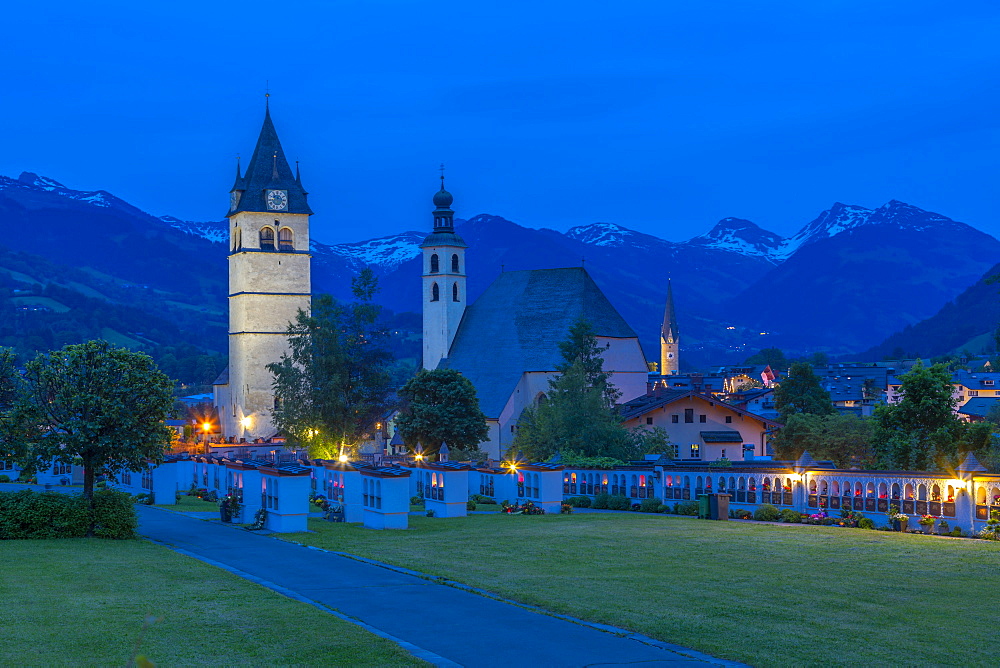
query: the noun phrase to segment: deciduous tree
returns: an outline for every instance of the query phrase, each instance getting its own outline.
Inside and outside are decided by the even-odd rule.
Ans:
[[[273,415],[275,425],[287,435],[291,443],[306,447],[312,457],[334,458],[344,449],[355,449],[365,432],[389,407],[391,355],[381,345],[387,334],[376,325],[380,308],[371,301],[378,289],[376,280],[370,269],[366,269],[352,282],[355,303],[343,305],[327,294],[314,297],[310,314],[300,310],[288,329],[289,352],[267,367],[273,375],[276,406]]]
[[[40,354],[26,365],[22,379],[11,377],[12,368],[6,366],[4,388],[18,387],[19,397],[7,419],[1,422],[4,440],[17,451],[18,459],[32,468],[49,467],[53,460],[84,467],[84,497],[92,499],[95,477],[125,470],[140,472],[148,461],[161,462],[172,433],[165,423],[173,404],[173,383],[156,366],[149,356],[99,341],[65,346],[61,350]]]
[[[796,362],[791,365],[788,375],[778,386],[775,391],[775,407],[781,417],[782,422],[787,422],[791,415],[799,413],[808,413],[818,415],[827,415],[835,412],[831,402],[830,393],[821,387],[819,377],[815,374],[811,365],[805,362]]]
[[[488,439],[488,431],[485,416],[480,409],[475,387],[469,380],[458,371],[450,369],[421,370],[402,387],[399,393],[406,403],[396,421],[396,427],[406,444],[412,449],[420,442],[428,454],[435,454],[443,441],[451,448],[465,451],[476,451],[480,443]]]

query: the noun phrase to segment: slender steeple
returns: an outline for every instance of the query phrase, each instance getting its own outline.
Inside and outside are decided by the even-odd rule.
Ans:
[[[279,211],[287,213],[298,213],[311,214],[306,195],[300,181],[292,171],[286,158],[272,120],[268,104],[265,108],[265,116],[257,142],[249,163],[241,182],[242,195],[233,201],[229,216],[242,211],[265,212]]]
[[[679,329],[677,324],[672,291],[672,282],[668,279],[667,295],[660,340],[661,350],[660,371],[661,375],[676,375],[679,371]]]
[[[433,231],[426,237],[421,245],[423,260],[422,290],[423,296],[423,367],[430,370],[437,368],[441,360],[447,357],[467,304],[465,253],[467,245],[455,231],[454,223],[453,198],[444,186],[444,169],[441,165],[441,189],[434,194]]]

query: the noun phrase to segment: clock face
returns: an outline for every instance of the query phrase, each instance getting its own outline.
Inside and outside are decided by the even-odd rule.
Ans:
[[[266,201],[269,210],[286,210],[288,203],[287,191],[283,190],[268,190],[266,194]]]
[[[231,206],[231,210],[235,210],[239,203],[240,199],[240,192],[234,191],[230,193]]]

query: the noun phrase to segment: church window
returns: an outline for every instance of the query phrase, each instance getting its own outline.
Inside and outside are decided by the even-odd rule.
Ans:
[[[438,283],[432,284],[431,297],[431,302],[436,302],[440,300],[440,294]]]
[[[452,297],[454,302],[459,302],[459,292],[458,285],[459,284],[455,283],[453,284]]]
[[[439,256],[436,254],[432,254],[430,258],[430,273],[439,273]]]
[[[454,273],[459,273],[460,269],[459,268],[459,258],[457,254],[453,254],[451,261],[451,271]]]
[[[293,239],[293,231],[289,228],[285,227],[280,229],[278,238],[279,250],[284,251],[289,251],[294,250]]]
[[[274,231],[271,227],[263,227],[260,232],[260,246],[261,250],[275,250],[274,241],[275,243]]]

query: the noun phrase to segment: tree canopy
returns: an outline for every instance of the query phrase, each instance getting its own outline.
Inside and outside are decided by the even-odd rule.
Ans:
[[[796,460],[807,450],[816,460],[831,460],[840,468],[871,468],[876,462],[870,444],[872,429],[871,421],[852,414],[843,415],[839,414],[819,415],[808,413],[797,413],[790,416],[782,428],[771,442],[777,458],[781,460]]]
[[[524,410],[518,423],[517,434],[508,452],[515,453],[519,451],[526,457],[536,460],[548,459],[557,451],[569,455],[610,457],[627,461],[641,455],[642,441],[626,429],[615,404],[621,393],[609,382],[611,374],[603,370],[603,359],[592,328],[586,320],[579,320],[570,328],[567,338],[559,345],[563,360],[557,367],[559,375],[549,381],[549,391],[545,401]]]
[[[4,377],[0,384],[6,397],[13,398],[0,424],[4,440],[14,459],[33,469],[48,467],[54,461],[82,465],[84,469],[84,497],[92,499],[95,477],[124,470],[141,471],[147,461],[160,462],[173,434],[164,422],[173,406],[173,384],[145,354],[114,347],[104,340],[66,346],[60,350],[41,354],[27,363],[22,377],[17,376],[8,353],[0,355]]]
[[[266,367],[273,373],[276,404],[273,416],[275,425],[286,434],[292,444],[306,447],[312,457],[335,458],[343,450],[355,449],[367,429],[381,418],[390,405],[390,376],[388,368],[392,356],[381,345],[388,334],[376,325],[380,308],[371,301],[378,289],[377,282],[370,269],[366,269],[351,283],[356,302],[344,305],[329,295],[319,295],[313,298],[311,312],[300,311],[287,330],[290,351]]]
[[[955,401],[950,373],[944,365],[925,366],[918,360],[908,373],[899,376],[902,397],[898,403],[876,406],[873,417],[874,425],[872,444],[878,465],[883,468],[918,470],[936,470],[956,465],[961,455],[968,450],[981,451],[991,445],[991,423],[968,424],[961,421],[954,413]]]
[[[775,407],[781,417],[781,422],[787,422],[790,416],[799,413],[807,413],[817,415],[828,415],[835,412],[831,402],[830,393],[821,387],[819,377],[814,373],[812,365],[806,362],[797,362],[792,364],[787,377],[780,382],[775,391]]]
[[[488,439],[488,432],[485,416],[480,409],[475,387],[464,375],[454,369],[437,369],[433,370],[421,370],[402,387],[399,393],[406,403],[402,411],[397,417],[395,423],[406,445],[413,450],[419,442],[424,448],[425,453],[434,455],[443,441],[451,450],[477,451],[480,443]]]

